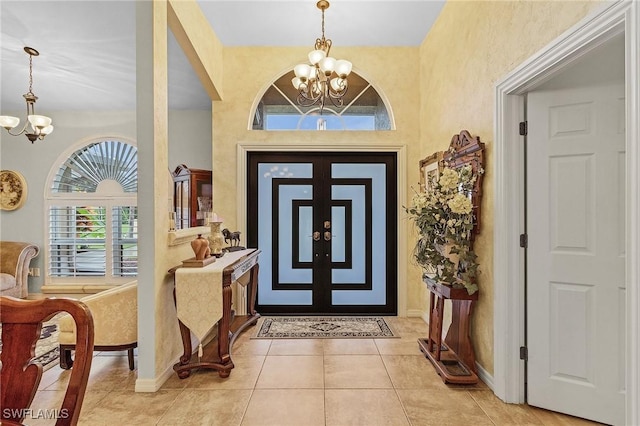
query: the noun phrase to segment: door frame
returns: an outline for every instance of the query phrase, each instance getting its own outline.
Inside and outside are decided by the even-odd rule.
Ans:
[[[640,394],[640,267],[633,261],[640,257],[640,119],[640,65],[640,4],[634,1],[623,0],[606,6],[583,19],[496,83],[495,89],[494,134],[495,138],[494,185],[494,376],[492,382],[494,393],[505,402],[524,403],[524,364],[519,358],[519,347],[523,345],[525,325],[524,316],[524,252],[519,245],[519,235],[524,232],[524,147],[517,124],[524,119],[524,95],[566,68],[576,60],[616,35],[624,34],[625,42],[626,150],[626,232],[628,236],[626,243],[626,424],[640,424],[639,400]]]
[[[246,236],[247,222],[247,167],[246,160],[248,151],[269,152],[383,152],[396,153],[397,161],[396,169],[397,191],[396,197],[398,218],[396,227],[397,233],[398,254],[397,259],[397,315],[403,317],[408,315],[415,316],[421,316],[422,312],[407,312],[407,277],[408,271],[407,228],[408,222],[400,220],[403,213],[402,206],[405,202],[407,188],[406,145],[381,145],[360,143],[356,144],[303,144],[269,145],[250,143],[238,143],[236,151],[237,170],[236,181],[237,195],[237,223]]]

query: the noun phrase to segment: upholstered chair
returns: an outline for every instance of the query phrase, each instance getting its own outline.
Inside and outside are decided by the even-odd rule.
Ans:
[[[28,277],[30,264],[31,260],[39,254],[39,249],[36,245],[26,242],[0,241],[0,295],[5,296],[10,296],[18,298],[26,298],[28,295]]]
[[[127,350],[130,370],[134,370],[134,350],[137,346],[138,312],[137,307],[137,281],[133,281],[83,298],[80,300],[87,305],[91,311],[94,322],[94,350],[99,351],[122,351]],[[60,367],[64,369],[72,368],[73,363],[71,352],[75,347],[76,336],[74,323],[69,315],[59,318]]]

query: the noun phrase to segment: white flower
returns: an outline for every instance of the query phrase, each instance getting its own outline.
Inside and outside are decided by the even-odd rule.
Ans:
[[[473,207],[470,197],[476,177],[472,167],[468,165],[457,169],[446,167],[442,171],[439,179],[432,184],[430,191],[425,194],[415,194],[412,200],[412,206],[405,209],[411,216],[418,228],[420,236],[415,248],[415,258],[422,267],[436,269],[438,278],[447,281],[456,280],[464,285],[471,294],[478,289],[473,280],[476,276],[478,267],[471,243],[471,235],[473,227]],[[455,266],[444,252],[440,249],[445,242],[456,248],[458,258],[463,261],[465,266],[464,270],[454,270]]]
[[[416,194],[413,198],[413,205],[419,210],[427,206],[427,196],[424,194]]]
[[[459,182],[458,173],[451,169],[447,168],[443,170],[442,175],[439,180],[440,187],[445,190],[449,190],[453,189],[457,187]]]
[[[471,202],[465,195],[458,193],[452,199],[447,202],[447,204],[453,213],[462,214],[469,214],[472,210],[472,206]]]

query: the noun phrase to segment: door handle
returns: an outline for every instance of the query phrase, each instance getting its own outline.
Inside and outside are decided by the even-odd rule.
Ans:
[[[312,237],[313,235],[313,240],[316,241],[320,241],[320,232],[318,231],[314,231]]]
[[[332,236],[331,232],[329,231],[325,231],[324,234],[324,240],[326,241],[330,241]]]

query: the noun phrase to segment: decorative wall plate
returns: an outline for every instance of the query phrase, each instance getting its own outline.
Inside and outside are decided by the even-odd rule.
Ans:
[[[25,203],[27,196],[27,186],[25,178],[18,172],[9,170],[0,170],[0,210],[7,210],[9,211],[18,209]]]

